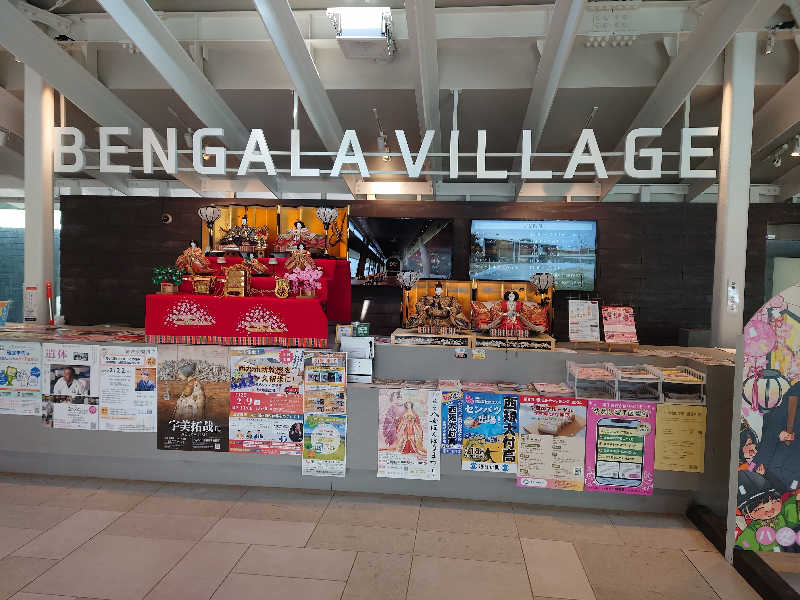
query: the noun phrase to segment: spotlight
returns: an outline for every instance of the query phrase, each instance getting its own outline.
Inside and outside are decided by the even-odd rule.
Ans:
[[[773,33],[769,33],[764,49],[764,55],[769,55],[774,53],[775,47],[775,36]]]
[[[203,152],[202,157],[204,161],[206,161],[210,159],[210,155],[206,152]]]
[[[387,138],[385,134],[382,133],[378,135],[377,140],[378,152],[383,153],[382,159],[386,162],[390,162],[392,157],[388,154],[390,150],[389,150],[387,142]]]
[[[777,155],[773,157],[773,166],[777,168],[778,166],[779,168],[782,164],[782,157],[779,155]]]
[[[15,62],[20,63],[22,63],[22,60],[19,58],[15,56],[14,57]]]
[[[792,158],[793,157],[800,157],[800,135],[795,135],[794,142],[794,147],[791,153]]]

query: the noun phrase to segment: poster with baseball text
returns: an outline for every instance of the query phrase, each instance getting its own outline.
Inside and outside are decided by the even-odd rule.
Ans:
[[[462,447],[462,470],[501,473],[516,473],[517,446],[518,440],[518,395],[512,394],[489,393],[465,391],[462,406],[462,422],[463,432]]]
[[[39,416],[41,411],[42,375],[42,345],[37,342],[25,342],[2,340],[0,344],[0,415],[6,414]]]

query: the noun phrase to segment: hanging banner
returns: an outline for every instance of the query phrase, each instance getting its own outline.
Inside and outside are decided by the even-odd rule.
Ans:
[[[572,342],[577,341],[600,341],[599,313],[598,301],[591,301],[577,300],[569,299],[568,305],[569,340]]]
[[[0,344],[0,414],[29,415],[39,416],[41,412],[42,376],[42,347],[40,343],[34,342],[19,342],[2,340]]]
[[[463,425],[462,421],[463,409],[463,399],[464,393],[460,390],[442,391],[441,412],[441,454],[453,454],[460,455],[462,451],[462,435]]]
[[[657,432],[654,463],[655,469],[662,470],[703,473],[705,448],[707,410],[705,406],[666,404],[659,404],[657,412]]]
[[[653,486],[657,404],[653,402],[640,402],[599,400],[589,399],[587,409],[585,490],[637,495],[652,495]]]
[[[306,352],[305,361],[303,398],[304,398],[304,413],[337,414],[346,414],[347,378],[347,352]]]
[[[524,395],[520,397],[520,412],[517,486],[522,487],[546,488],[581,491],[584,487],[584,473],[586,438],[586,400]]]
[[[157,392],[157,348],[153,346],[102,346],[99,354],[100,390],[99,429],[104,430],[139,432],[156,432]]]
[[[613,343],[638,343],[638,339],[636,331],[634,313],[633,308],[629,306],[602,306],[603,329],[606,342]]]
[[[377,477],[432,480],[440,480],[440,428],[442,392],[437,390],[413,389],[388,389],[384,388],[379,390],[378,409],[378,440]]]
[[[158,403],[157,448],[165,450],[210,451],[228,451],[228,427],[230,396],[230,373],[228,348],[217,346],[192,346],[167,344],[158,346]]]
[[[462,470],[516,473],[516,455],[518,438],[518,396],[513,394],[481,393],[465,391],[463,403],[463,431]]]
[[[346,469],[346,451],[347,417],[343,415],[306,414],[304,422],[303,437],[302,476],[327,476],[344,477]]]

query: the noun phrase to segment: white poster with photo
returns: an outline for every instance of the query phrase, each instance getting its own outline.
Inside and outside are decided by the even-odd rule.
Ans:
[[[41,411],[42,367],[42,347],[40,343],[34,342],[0,341],[0,414],[28,415],[39,416]]]
[[[44,395],[43,400],[43,414],[50,411],[50,426],[57,429],[74,429],[95,430],[99,429],[99,401],[98,397],[58,395]],[[47,402],[49,409],[45,411],[44,406]]]
[[[95,345],[43,343],[43,370],[44,382],[42,388],[42,393],[47,395],[76,397],[99,396],[99,386],[98,359],[99,347]]]
[[[599,306],[597,301],[590,301],[569,299],[568,303],[569,327],[569,337],[570,341],[600,341],[599,310]]]
[[[141,432],[156,432],[157,382],[157,346],[102,346],[99,353],[100,391],[99,428],[103,430]]]

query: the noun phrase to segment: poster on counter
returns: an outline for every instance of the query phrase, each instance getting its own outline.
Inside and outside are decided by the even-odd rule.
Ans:
[[[519,439],[517,485],[522,487],[545,488],[580,491],[584,488],[585,449],[586,445],[587,401],[583,399],[522,395],[520,399],[519,418]]]
[[[42,347],[40,343],[11,341],[0,341],[0,414],[27,415],[39,416],[41,412],[42,378]]]
[[[99,428],[99,397],[42,394],[41,399],[41,415],[42,423],[45,427],[59,429],[72,429],[95,430]]]
[[[378,433],[377,476],[389,478],[440,480],[440,441],[442,392],[438,390],[414,389],[389,389],[383,388],[379,390],[378,407]]]
[[[659,404],[656,420],[656,428],[657,432],[655,452],[655,469],[674,471],[703,473],[705,448],[707,407],[701,406],[666,404]]]
[[[462,407],[464,393],[460,390],[450,390],[442,392],[441,411],[441,454],[453,454],[460,455],[462,451],[462,433],[463,425],[462,421],[463,411]]]
[[[800,549],[800,509],[798,505],[800,474],[800,361],[797,349],[800,338],[800,285],[795,285],[774,296],[755,313],[743,330],[744,369],[740,404],[741,418],[738,456],[736,530],[735,548],[754,551],[799,553]]]
[[[584,490],[635,495],[652,495],[653,490],[657,403],[589,399],[587,408],[585,480]]]
[[[606,342],[615,343],[638,343],[638,338],[635,324],[634,311],[632,307],[628,306],[602,306],[603,329]]]
[[[209,451],[228,451],[228,431],[231,379],[228,348],[219,346],[181,345],[166,344],[158,346],[157,448],[163,450]]]
[[[45,343],[42,345],[43,357],[43,373],[46,378],[41,393],[56,396],[79,396],[98,397],[100,392],[98,361],[99,347],[95,345],[88,345]]]
[[[598,301],[590,301],[571,299],[568,302],[569,339],[571,342],[580,341],[600,341],[599,312]]]
[[[346,469],[346,451],[347,419],[345,415],[306,414],[304,422],[303,435],[302,476],[327,476],[344,477]]]
[[[487,393],[464,391],[462,410],[463,437],[462,444],[462,470],[507,473],[516,473],[516,460],[518,437],[518,395],[511,394]]]
[[[303,425],[302,375],[303,371],[303,351],[298,349],[250,347],[232,347],[230,353],[231,380],[229,416],[229,452],[300,456],[302,451]]]
[[[306,352],[305,363],[303,396],[305,413],[338,414],[346,414],[347,378],[346,368],[347,362],[347,352]]]
[[[101,346],[99,352],[100,390],[99,429],[104,430],[136,432],[156,432],[157,393],[157,363],[158,351],[156,346]]]

